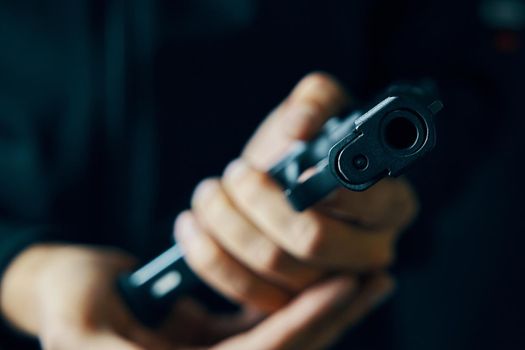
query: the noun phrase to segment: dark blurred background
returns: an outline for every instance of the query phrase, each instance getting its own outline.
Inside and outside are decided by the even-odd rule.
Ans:
[[[525,150],[522,84],[525,80],[525,2],[520,0],[402,0],[290,1],[264,0],[49,0],[25,0],[0,3],[0,257],[4,267],[18,250],[34,241],[56,240],[113,245],[127,249],[145,262],[171,245],[171,223],[177,212],[187,207],[191,192],[200,179],[217,174],[237,154],[258,124],[304,74],[314,70],[329,71],[344,83],[357,101],[365,101],[393,81],[431,78],[437,82],[446,108],[437,121],[438,143],[433,154],[410,173],[422,200],[422,213],[416,225],[400,240],[395,270],[399,283],[395,297],[341,340],[340,349],[462,349],[525,348],[523,282],[525,230],[521,218],[525,193],[521,180]],[[8,349],[24,349],[18,339],[6,330],[0,343]]]

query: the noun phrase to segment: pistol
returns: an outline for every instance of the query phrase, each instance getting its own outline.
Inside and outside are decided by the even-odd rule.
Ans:
[[[354,191],[364,191],[386,176],[399,176],[434,148],[436,137],[434,117],[443,107],[432,81],[418,84],[397,84],[390,87],[370,104],[362,109],[351,112],[344,118],[335,117],[329,120],[315,138],[306,142],[298,142],[289,154],[271,168],[268,173],[281,187],[290,204],[298,211],[303,211],[320,201],[336,189],[342,187]],[[177,244],[147,264],[132,273],[121,276],[118,281],[118,286],[122,296],[134,315],[144,324],[151,327],[159,325],[166,317],[173,304],[179,297],[193,292],[203,284],[184,261],[184,254]]]

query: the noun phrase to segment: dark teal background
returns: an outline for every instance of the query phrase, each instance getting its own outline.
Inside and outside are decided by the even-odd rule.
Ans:
[[[182,1],[108,0],[47,1],[27,0],[0,3],[0,259],[4,267],[16,253],[32,242],[54,240],[113,245],[124,248],[145,261],[171,245],[171,223],[177,212],[187,207],[192,189],[201,178],[220,173],[229,160],[235,157],[256,126],[306,72],[326,69],[341,79],[357,99],[362,101],[393,81],[432,77],[440,85],[446,109],[438,119],[438,145],[433,155],[410,174],[422,199],[422,214],[417,224],[401,239],[395,271],[399,279],[396,297],[347,336],[341,349],[480,349],[525,347],[523,332],[523,232],[522,214],[524,194],[521,177],[524,155],[523,126],[524,37],[522,28],[489,27],[480,15],[481,1],[362,1],[192,0]],[[0,343],[9,349],[23,349],[16,338],[6,330]],[[510,35],[518,44],[512,51],[501,50],[501,35]]]

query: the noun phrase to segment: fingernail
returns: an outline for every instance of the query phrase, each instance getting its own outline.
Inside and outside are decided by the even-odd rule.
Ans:
[[[237,159],[233,161],[232,161],[226,168],[224,172],[224,177],[233,180],[238,180],[244,177],[248,170],[248,167],[245,161],[241,159]]]

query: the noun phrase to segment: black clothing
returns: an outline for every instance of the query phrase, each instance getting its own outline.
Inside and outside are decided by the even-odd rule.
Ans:
[[[399,243],[398,292],[392,301],[351,333],[344,342],[357,349],[459,349],[525,346],[521,324],[525,292],[520,280],[525,266],[520,249],[524,242],[520,212],[525,192],[519,182],[524,151],[521,84],[525,79],[523,28],[518,20],[507,22],[490,8],[499,1],[380,1],[323,1],[321,6],[302,1],[198,0],[173,1],[119,0],[35,1],[1,3],[0,9],[0,269],[8,265],[13,256],[33,242],[56,240],[119,246],[145,261],[171,245],[171,224],[176,213],[187,207],[192,189],[201,178],[220,173],[229,160],[235,157],[256,126],[306,72],[322,68],[340,78],[358,99],[364,100],[393,81],[433,77],[440,86],[446,108],[438,120],[438,149],[411,174],[421,196],[422,214],[418,223]],[[4,336],[9,348],[23,348],[8,335]]]

